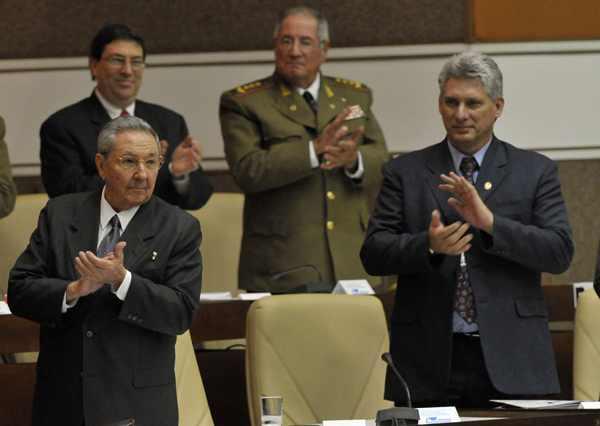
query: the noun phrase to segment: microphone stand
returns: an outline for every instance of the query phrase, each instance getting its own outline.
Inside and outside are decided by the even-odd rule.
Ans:
[[[381,358],[392,370],[402,385],[406,394],[408,407],[396,407],[387,409],[379,410],[376,416],[376,426],[400,426],[417,425],[420,417],[419,416],[418,410],[412,407],[412,402],[409,388],[407,383],[396,368],[390,353],[388,352],[382,354]]]

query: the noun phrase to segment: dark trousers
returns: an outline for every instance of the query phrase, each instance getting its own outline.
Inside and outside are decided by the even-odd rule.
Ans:
[[[452,406],[465,409],[489,409],[496,405],[489,402],[489,399],[509,399],[508,396],[496,390],[491,382],[484,362],[479,335],[454,334],[450,377],[445,394],[440,400],[426,401],[414,401],[415,407],[441,406]],[[395,404],[401,406],[405,403]]]
[[[490,408],[496,405],[489,402],[490,399],[507,399],[507,395],[496,390],[490,380],[483,356],[480,339],[478,335],[471,335],[455,334],[453,338],[453,345],[451,369],[450,377],[447,389],[447,393],[448,403],[459,408],[481,408],[485,409]]]

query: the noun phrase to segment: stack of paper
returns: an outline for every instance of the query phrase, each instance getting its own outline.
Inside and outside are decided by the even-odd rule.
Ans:
[[[11,312],[6,302],[2,301],[0,301],[0,315],[4,315],[11,314]]]
[[[600,401],[563,400],[490,400],[506,407],[537,410],[560,409],[564,410],[575,409],[600,409]]]

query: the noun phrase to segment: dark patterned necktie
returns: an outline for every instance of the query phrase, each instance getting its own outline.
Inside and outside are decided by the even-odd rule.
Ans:
[[[455,295],[454,308],[460,317],[470,324],[474,322],[476,318],[476,313],[474,297],[470,281],[469,273],[465,255],[461,253],[459,266],[457,272],[457,286]],[[472,157],[464,157],[461,162],[459,167],[462,174],[470,183],[474,185],[474,180],[473,176],[478,167],[477,161]]]
[[[314,98],[309,91],[305,91],[302,96],[306,101],[311,109],[315,114],[316,115],[318,111],[318,104],[316,100]]]
[[[97,249],[97,254],[99,257],[103,257],[114,250],[114,248],[120,237],[121,231],[120,233],[121,227],[120,222],[118,217],[116,214],[110,219],[109,224],[111,228],[107,234],[105,235]]]

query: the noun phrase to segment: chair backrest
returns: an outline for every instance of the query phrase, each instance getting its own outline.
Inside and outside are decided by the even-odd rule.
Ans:
[[[573,353],[573,390],[574,398],[579,400],[598,400],[600,390],[600,300],[593,289],[588,289],[579,295],[575,316],[574,346]]]
[[[246,373],[248,402],[252,426],[260,426],[260,396],[283,396],[283,424],[306,424],[331,419],[355,419],[374,418],[377,410],[391,406],[383,398],[385,375],[385,365],[379,356],[389,348],[385,315],[380,301],[376,297],[321,294],[299,294],[267,297],[253,303],[247,317]]]
[[[18,195],[17,197],[14,211],[8,216],[0,220],[0,239],[2,242],[0,245],[0,291],[4,293],[6,292],[8,280],[8,275],[16,260],[26,247],[32,234],[36,227],[40,211],[45,205],[48,199],[47,193],[29,194]]]
[[[197,362],[192,342],[190,332],[188,331],[177,337],[176,350],[175,373],[180,426],[214,426]]]
[[[214,193],[205,206],[198,210],[190,211],[200,222],[203,235],[201,250],[203,258],[203,292],[220,291],[235,291],[238,287],[238,266],[242,234],[242,224],[244,197],[242,193]]]

